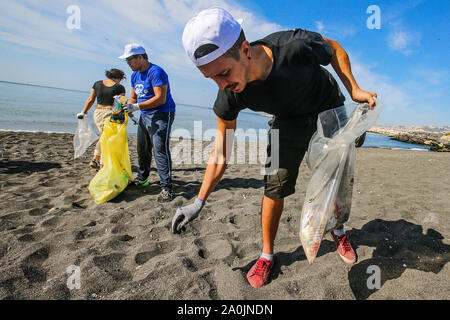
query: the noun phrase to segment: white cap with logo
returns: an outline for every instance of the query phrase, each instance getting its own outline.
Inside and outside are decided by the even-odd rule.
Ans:
[[[231,14],[222,8],[218,7],[213,7],[202,11],[188,21],[184,29],[182,40],[185,51],[196,66],[201,66],[211,62],[218,58],[228,51],[235,43],[238,39],[241,32],[242,28],[239,22],[233,18]],[[195,56],[195,52],[200,46],[210,44],[217,46],[217,49],[197,59]]]
[[[123,54],[117,58],[121,59],[125,59],[134,55],[142,54],[146,54],[146,52],[144,48],[140,45],[135,43],[132,43],[125,45]]]

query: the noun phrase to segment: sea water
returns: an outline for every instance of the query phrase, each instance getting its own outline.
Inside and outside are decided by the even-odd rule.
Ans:
[[[0,109],[1,113],[0,122],[0,130],[22,131],[75,133],[78,121],[76,116],[83,108],[89,92],[38,86],[29,84],[20,84],[0,81]],[[194,138],[199,138],[198,134],[200,129],[200,135],[204,139],[211,139],[211,132],[214,137],[217,126],[217,118],[211,107],[195,106],[177,103],[175,118],[172,129],[172,137],[176,138],[180,136]],[[242,129],[246,136],[241,138],[254,142],[267,142],[267,135],[269,118],[261,114],[249,111],[241,111],[237,121],[237,129]],[[368,132],[363,147],[418,150],[426,151],[429,147],[396,141],[384,135]],[[129,120],[127,129],[128,135],[135,135],[138,127]],[[95,109],[94,104],[89,111],[87,116],[91,125],[95,127],[92,116]]]

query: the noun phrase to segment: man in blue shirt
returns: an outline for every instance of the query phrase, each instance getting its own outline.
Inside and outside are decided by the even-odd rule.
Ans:
[[[139,186],[145,186],[149,184],[148,177],[149,176],[153,150],[160,180],[161,192],[158,200],[169,201],[173,199],[173,189],[171,176],[172,164],[169,146],[170,134],[175,114],[175,103],[171,95],[168,77],[165,71],[160,67],[148,61],[148,57],[144,48],[137,44],[126,44],[123,56],[118,57],[126,60],[128,64],[133,71],[131,78],[131,96],[127,105],[127,111],[129,114],[139,110],[141,112],[137,135],[138,172],[134,183]]]

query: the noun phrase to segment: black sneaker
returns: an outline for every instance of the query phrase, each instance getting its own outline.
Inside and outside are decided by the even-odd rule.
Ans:
[[[357,148],[362,147],[363,143],[364,144],[366,136],[366,132],[364,133],[355,140],[355,147]]]
[[[148,186],[150,183],[147,177],[145,180],[141,180],[138,178],[137,178],[133,180],[133,184],[136,186]]]
[[[173,192],[172,188],[162,188],[162,190],[158,197],[158,201],[161,202],[167,202],[173,200]]]

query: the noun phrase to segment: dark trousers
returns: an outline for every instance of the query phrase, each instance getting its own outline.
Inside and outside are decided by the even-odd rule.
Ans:
[[[170,134],[175,115],[175,111],[170,112],[157,112],[151,115],[141,114],[140,116],[137,137],[138,169],[138,180],[144,180],[149,176],[152,157],[152,151],[154,152],[156,165],[160,179],[161,188],[172,188],[172,162],[169,148]]]

